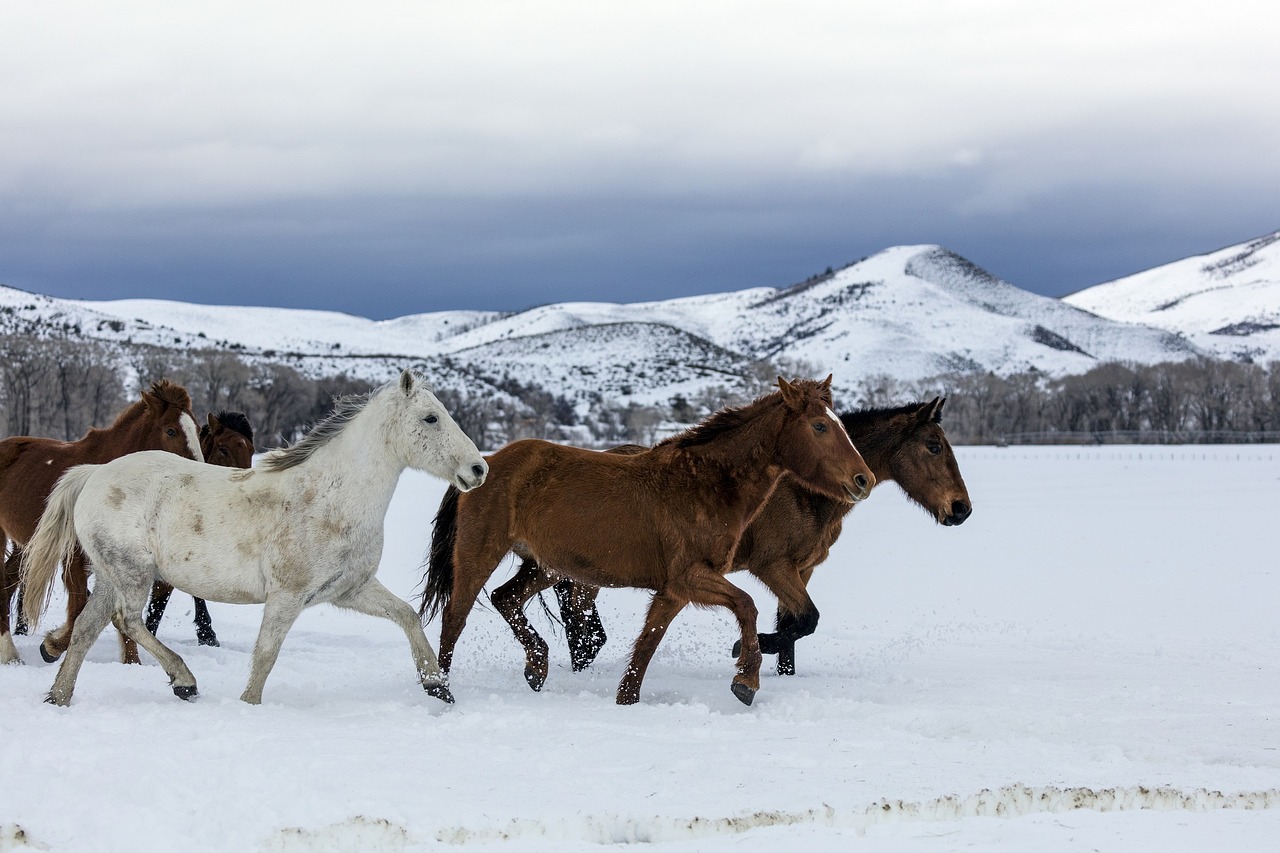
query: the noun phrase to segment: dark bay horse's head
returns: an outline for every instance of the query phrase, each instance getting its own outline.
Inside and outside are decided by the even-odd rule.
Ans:
[[[783,400],[786,416],[779,438],[780,461],[792,476],[806,488],[839,500],[857,502],[867,497],[875,483],[875,476],[851,440],[839,418],[833,413],[830,389],[832,378],[829,374],[825,381],[797,380],[789,383],[779,376],[778,384]]]
[[[868,437],[867,446],[885,447],[886,470],[881,470],[882,479],[895,480],[912,500],[924,508],[942,525],[955,526],[964,522],[972,512],[969,496],[955,457],[941,424],[945,398],[935,397],[932,401],[906,406],[882,417],[883,426],[878,426],[875,418],[859,418],[857,412],[843,418],[852,436],[861,436],[864,431],[877,433]]]
[[[131,452],[142,449],[167,451],[197,461],[203,461],[196,422],[193,415],[190,395],[184,387],[165,379],[154,382],[151,388],[143,393],[141,410],[142,422],[141,446],[133,446],[122,452]]]
[[[199,435],[201,448],[206,462],[226,467],[251,468],[254,449],[254,438],[251,424],[244,413],[221,411],[208,414],[206,425],[200,427]]]

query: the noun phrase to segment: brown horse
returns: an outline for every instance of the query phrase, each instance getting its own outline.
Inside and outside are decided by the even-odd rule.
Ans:
[[[208,422],[199,429],[200,442],[205,461],[211,464],[244,469],[251,468],[254,449],[254,436],[251,424],[244,413],[222,411],[208,414]],[[145,619],[146,628],[155,636],[174,588],[164,581],[156,580],[153,587]],[[219,643],[212,626],[206,600],[193,596],[197,642],[201,645],[217,647]],[[121,634],[126,662],[137,662],[136,644]],[[128,655],[132,648],[132,660]]]
[[[815,632],[819,614],[806,588],[815,568],[825,560],[852,505],[815,493],[789,480],[782,483],[744,534],[737,552],[735,571],[745,569],[757,577],[778,599],[775,633],[758,635],[762,654],[778,654],[778,674],[795,674],[794,642]],[[840,419],[880,484],[895,480],[909,497],[944,526],[960,525],[972,514],[971,502],[951,447],[940,424],[945,399],[936,397],[933,401],[894,408],[862,410],[842,415]],[[554,584],[575,671],[589,667],[607,639],[594,602],[599,589],[569,580],[526,559],[513,579],[494,591],[492,599],[500,611],[514,600],[521,606],[533,595]],[[645,451],[632,445],[610,451],[629,453]]]
[[[756,634],[757,610],[750,596],[723,577],[734,564],[740,537],[785,475],[789,475],[832,500],[852,504],[868,495],[875,478],[832,411],[829,376],[824,382],[778,380],[779,390],[742,408],[726,410],[651,451],[635,455],[606,454],[534,440],[517,441],[489,457],[491,476],[486,488],[446,497],[436,518],[421,614],[432,614],[443,605],[440,663],[447,672],[455,645],[476,596],[508,551],[556,568],[562,575],[597,586],[626,586],[654,590],[648,616],[616,695],[619,705],[638,702],[643,675],[672,618],[687,604],[727,607],[736,617],[743,640],[731,691],[748,705],[759,687],[760,649]],[[539,690],[547,676],[547,646],[525,619],[521,606],[502,611],[526,652],[525,680]]]
[[[166,450],[192,459],[202,459],[195,419],[192,415],[190,396],[184,387],[162,379],[142,394],[141,399],[124,409],[109,428],[91,430],[74,443],[34,437],[11,437],[0,441],[0,552],[13,545],[0,570],[0,664],[20,661],[10,634],[10,605],[19,581],[21,549],[30,538],[42,514],[46,500],[60,476],[72,466],[89,463],[102,463],[139,450]],[[60,657],[70,639],[71,625],[88,598],[87,575],[83,554],[78,550],[64,570],[64,580],[68,589],[67,624],[46,636],[39,649],[49,663]]]

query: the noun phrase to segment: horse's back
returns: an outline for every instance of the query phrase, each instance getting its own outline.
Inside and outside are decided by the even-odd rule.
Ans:
[[[8,536],[22,542],[30,538],[43,510],[45,503],[57,480],[74,461],[67,462],[66,443],[56,440],[25,436],[15,436],[0,441],[0,526]]]

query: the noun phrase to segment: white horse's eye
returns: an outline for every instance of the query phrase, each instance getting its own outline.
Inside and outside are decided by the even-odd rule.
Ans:
[[[424,418],[424,421],[429,424],[437,423],[438,419],[436,415],[432,414]]]

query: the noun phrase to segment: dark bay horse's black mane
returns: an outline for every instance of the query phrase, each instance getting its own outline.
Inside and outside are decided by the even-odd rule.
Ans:
[[[861,409],[844,413],[839,416],[847,428],[855,428],[873,422],[899,415],[903,415],[916,412],[925,403],[921,402],[912,402],[903,406]],[[934,422],[941,422],[941,418],[937,417]]]
[[[214,416],[223,426],[240,434],[251,442],[255,439],[252,427],[245,413],[226,411],[215,412]],[[201,427],[201,436],[207,432],[208,428],[207,424]]]

